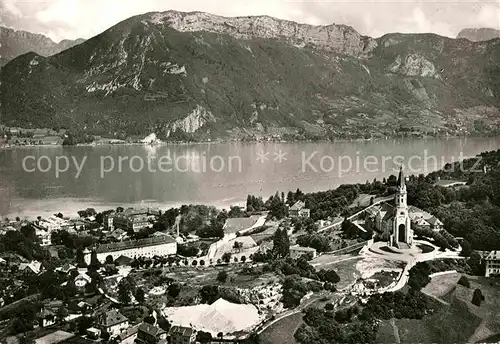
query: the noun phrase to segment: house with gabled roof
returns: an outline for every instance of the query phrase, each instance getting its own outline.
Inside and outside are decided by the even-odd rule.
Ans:
[[[111,336],[118,335],[129,327],[129,323],[128,319],[124,316],[117,310],[113,309],[106,312],[100,315],[97,320],[97,324],[103,333],[106,332]]]
[[[289,216],[293,218],[304,217],[309,217],[310,215],[310,209],[306,208],[305,206],[305,202],[299,200],[292,205],[289,210]]]
[[[167,339],[167,332],[160,328],[154,325],[147,323],[142,323],[139,327],[137,337],[134,343],[139,344],[158,344]]]
[[[195,343],[196,339],[196,331],[193,329],[189,327],[177,326],[172,326],[170,330],[168,335],[170,344],[190,344]]]

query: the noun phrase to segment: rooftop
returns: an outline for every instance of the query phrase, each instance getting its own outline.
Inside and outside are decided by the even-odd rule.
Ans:
[[[160,335],[165,333],[166,332],[162,329],[156,326],[146,323],[141,323],[137,330],[148,334],[154,337],[156,337]]]
[[[55,344],[72,337],[75,335],[73,334],[68,332],[62,331],[59,330],[39,338],[34,341],[35,344]]]
[[[316,249],[310,247],[296,246],[290,246],[290,250],[293,251],[311,252],[316,252]]]
[[[294,204],[292,206],[290,209],[290,210],[294,210],[298,211],[304,208],[305,207],[305,203],[299,200],[300,201],[298,201]]]
[[[159,245],[171,243],[176,243],[175,239],[170,236],[159,236],[157,237],[153,237],[136,240],[128,240],[120,242],[115,243],[105,244],[98,246],[96,250],[97,253],[104,253],[113,252],[142,247],[154,246]]]
[[[179,335],[185,337],[191,337],[195,332],[192,328],[179,326],[174,326],[170,329],[169,334],[172,335]]]
[[[121,341],[137,333],[141,324],[137,324],[137,325],[131,327],[125,330],[124,332],[120,333],[119,337]]]
[[[98,324],[104,327],[110,327],[127,321],[129,320],[118,311],[114,309],[113,309],[101,315],[98,320]]]
[[[486,260],[500,260],[500,251],[491,251],[485,259]]]

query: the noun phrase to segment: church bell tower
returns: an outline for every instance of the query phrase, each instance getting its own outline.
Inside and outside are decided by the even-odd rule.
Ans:
[[[411,247],[413,243],[413,232],[411,229],[411,223],[408,212],[406,183],[402,166],[399,173],[397,191],[395,198],[395,210],[393,222],[393,232],[391,236],[391,245],[400,248],[408,246]]]

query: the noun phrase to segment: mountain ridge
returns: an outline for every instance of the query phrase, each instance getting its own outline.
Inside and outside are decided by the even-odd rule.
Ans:
[[[354,29],[344,26],[327,32],[307,24],[301,29],[287,21],[275,25],[276,19],[261,21],[258,16],[244,22],[241,27],[230,27],[227,32],[221,32],[221,17],[210,15],[179,14],[175,12],[152,12],[127,19],[79,45],[47,58],[31,53],[15,58],[0,71],[0,120],[8,125],[78,128],[92,134],[127,136],[155,133],[162,139],[190,139],[282,137],[287,139],[328,138],[333,139],[379,137],[403,135],[459,135],[494,132],[499,125],[500,75],[500,41],[476,43],[428,34],[386,34],[365,46],[366,38],[358,34],[343,34]]]
[[[17,30],[0,26],[0,67],[16,57],[32,51],[44,56],[49,56],[65,50],[75,45],[83,43],[84,39],[78,38],[80,39],[72,40],[64,39],[57,43],[48,37],[42,34],[34,33],[22,30]]]
[[[463,29],[458,33],[457,38],[464,38],[474,42],[485,41],[500,38],[500,30],[491,28],[467,28]]]

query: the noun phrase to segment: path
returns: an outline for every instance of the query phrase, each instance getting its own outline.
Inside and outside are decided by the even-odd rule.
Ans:
[[[391,318],[390,321],[390,323],[393,329],[394,339],[395,337],[395,343],[399,344],[400,342],[399,331],[397,326],[395,322],[395,318]]]
[[[396,195],[390,195],[392,196],[383,197],[377,200],[371,205],[356,213],[348,217],[347,219],[350,220],[362,213],[366,211],[366,210],[379,204],[393,199]],[[343,219],[336,222],[322,228],[317,231],[317,233],[319,233],[335,227],[339,225],[343,222]]]

